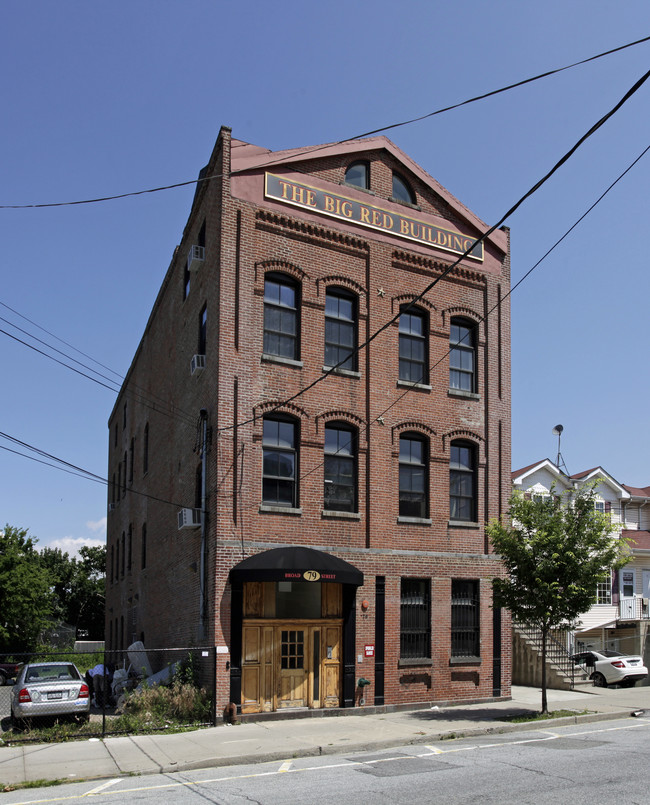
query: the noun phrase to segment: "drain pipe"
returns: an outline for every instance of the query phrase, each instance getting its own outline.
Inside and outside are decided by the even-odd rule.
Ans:
[[[207,410],[202,408],[200,412],[201,422],[201,535],[200,558],[200,580],[199,603],[199,641],[205,641],[207,632],[207,575],[206,571],[207,547],[207,510],[206,506],[207,492]]]

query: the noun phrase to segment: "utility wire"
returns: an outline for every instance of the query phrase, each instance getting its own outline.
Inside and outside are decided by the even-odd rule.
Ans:
[[[492,308],[476,321],[475,327],[487,320],[513,293],[579,225],[643,157],[650,149],[649,144],[587,209],[539,259]],[[410,387],[405,389],[398,397],[370,422],[359,429],[353,440],[358,443],[359,437],[369,431],[371,425],[378,421],[384,416],[398,403],[407,396],[417,384],[417,382]],[[323,460],[308,471],[302,474],[296,482],[299,484],[324,466],[325,461]],[[427,369],[429,374],[450,356],[451,350],[450,348]],[[259,506],[262,501],[257,499],[256,502],[245,506],[240,505],[243,510],[253,509]],[[423,382],[425,378],[421,377],[419,382]],[[338,451],[328,455],[337,455]],[[225,476],[221,482],[225,482]]]
[[[394,123],[344,139],[340,140],[335,144],[342,144],[349,141],[359,139],[424,120],[431,117],[496,95],[573,68],[646,42],[650,40],[648,36],[562,67],[551,70],[545,72],[451,105],[402,122]],[[207,182],[215,178],[221,178],[224,174],[216,174],[209,176],[147,189],[88,199],[60,202],[25,204],[8,204],[0,205],[0,209],[33,209],[80,205],[97,203],[154,193]],[[303,154],[312,154],[321,148],[328,148],[331,144],[317,148],[304,150]],[[300,156],[299,152],[292,157]]]
[[[77,369],[34,346],[1,328],[0,333],[4,335],[77,374],[90,380],[98,385],[115,393],[119,392],[120,388],[115,388],[115,381],[105,378],[114,385],[108,385],[94,377]],[[143,406],[151,410],[169,417],[173,418],[177,415],[170,411],[165,410],[150,403],[140,395],[133,392],[127,392],[134,398],[139,400]],[[186,415],[178,418],[186,424],[194,426],[195,419]],[[56,348],[47,345],[51,350]],[[13,327],[19,328],[12,324]]]
[[[517,282],[500,301],[478,320],[477,324],[482,323],[521,285],[595,208],[619,182],[642,158],[650,149],[650,144],[632,162],[564,233]],[[52,464],[1,445],[0,448],[12,453],[65,472],[109,486],[109,481],[95,474],[78,467],[6,434],[0,432],[0,436],[34,451],[40,455],[50,457],[59,464]],[[389,412],[392,407],[411,390],[407,388],[399,397],[370,423],[366,424],[358,433],[365,433],[377,419]],[[182,508],[180,504],[146,494],[130,487],[129,492],[166,504]],[[325,462],[321,462],[310,470],[299,477],[299,483],[322,467]],[[443,356],[430,367],[430,372],[449,356],[449,349]],[[247,510],[259,506],[260,500],[246,506],[239,504],[242,510]],[[232,470],[232,464],[225,475],[219,482],[220,486],[224,483],[227,476]],[[240,483],[243,476],[243,467],[240,476]],[[77,472],[67,468],[74,468]]]
[[[385,330],[396,322],[404,311],[412,308],[417,303],[468,256],[476,246],[483,242],[498,228],[529,198],[559,170],[588,138],[592,136],[599,128],[617,112],[628,99],[634,95],[650,76],[649,70],[626,92],[624,96],[583,135],[579,139],[542,178],[535,183],[500,219],[471,244],[467,250],[448,266],[416,297],[404,309],[399,311],[361,344],[356,347],[352,354],[358,354],[380,335]],[[345,361],[341,360],[336,366],[331,367],[310,383],[303,387],[296,393],[275,406],[266,413],[271,413],[291,403],[331,375]],[[219,428],[217,434],[254,422],[258,418],[254,416],[241,422]]]
[[[119,392],[121,383],[125,380],[125,376],[112,369],[40,325],[0,300],[0,305],[65,346],[91,361],[118,378],[119,383],[77,360],[67,353],[58,349],[47,342],[38,338],[5,318],[0,317],[0,321],[3,321],[38,342],[70,360],[96,374],[109,382],[118,386],[114,391]],[[179,420],[185,418],[188,424],[194,424],[194,416],[173,406],[169,406],[167,400],[133,383],[129,385],[139,394],[129,393],[134,398],[143,400],[149,398],[153,404],[152,410],[160,411],[155,406],[159,404],[167,408],[172,416],[177,416]]]

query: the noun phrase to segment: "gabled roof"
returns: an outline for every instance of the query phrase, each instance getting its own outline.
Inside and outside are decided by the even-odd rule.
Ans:
[[[643,498],[650,497],[650,486],[643,488],[638,488],[623,484],[623,487],[629,492],[632,497],[638,497]]]
[[[621,484],[602,468],[600,466],[580,472],[570,476],[572,481],[581,482],[594,480],[598,478],[615,490],[620,498],[629,498],[630,494],[622,484]]]
[[[568,478],[553,462],[546,458],[511,473],[511,479],[513,484],[518,484],[523,483],[524,478],[529,475],[540,470],[545,469],[564,483],[568,483]]]
[[[274,152],[233,138],[231,142],[231,173],[264,170],[270,168],[286,167],[317,158],[328,159],[338,156],[344,156],[383,150],[390,154],[409,171],[441,198],[463,219],[482,234],[490,227],[484,222],[385,136],[378,136],[369,138],[302,147]],[[504,254],[507,250],[507,235],[501,230],[497,230],[490,235],[489,240]]]

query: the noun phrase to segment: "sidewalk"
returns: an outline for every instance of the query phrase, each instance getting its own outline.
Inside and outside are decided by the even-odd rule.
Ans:
[[[550,728],[554,725],[627,717],[635,710],[650,710],[650,687],[615,689],[588,688],[577,691],[548,691],[549,709],[589,710],[589,715],[533,723],[509,724],[500,719],[538,711],[542,705],[540,689],[514,686],[511,701],[378,714],[252,722],[176,734],[139,735],[55,744],[0,746],[0,787],[38,780],[105,778],[133,774],[159,773],[288,759],[295,757],[375,750],[394,746],[429,743],[445,737]]]

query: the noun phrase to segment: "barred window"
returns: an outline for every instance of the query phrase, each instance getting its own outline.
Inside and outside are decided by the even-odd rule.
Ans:
[[[401,583],[400,614],[400,659],[429,659],[431,655],[430,624],[430,580],[422,579],[402,578]]]
[[[478,580],[452,580],[451,613],[451,658],[480,658],[479,605]]]

